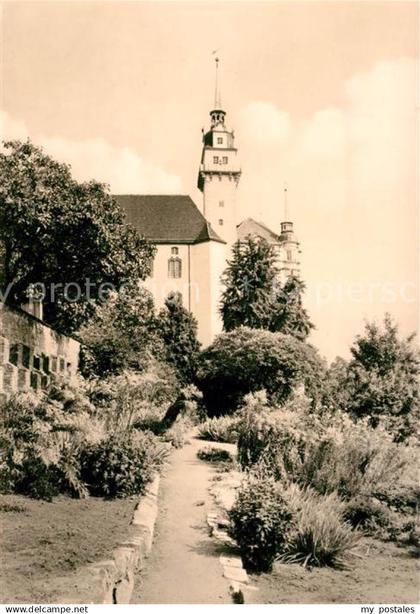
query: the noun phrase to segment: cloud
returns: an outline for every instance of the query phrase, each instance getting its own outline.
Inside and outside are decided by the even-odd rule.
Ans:
[[[355,75],[343,85],[343,104],[320,109],[304,120],[288,116],[282,109],[260,102],[247,104],[240,116],[241,124],[238,130],[243,172],[241,183],[241,217],[256,216],[273,228],[278,228],[282,212],[282,187],[286,181],[289,188],[289,205],[302,246],[302,272],[308,287],[307,304],[318,330],[313,339],[330,358],[337,347],[345,347],[363,327],[363,318],[380,318],[388,310],[395,316],[406,332],[416,328],[416,309],[412,301],[406,301],[399,289],[406,283],[417,283],[417,192],[418,172],[417,67],[414,59],[401,58],[377,63],[368,71]],[[353,284],[362,284],[363,301],[342,300],[343,288]],[[320,284],[329,284],[335,288],[331,302],[320,306],[315,299]],[[379,290],[391,283],[396,296],[394,302],[385,301],[386,292]],[[269,127],[272,121],[275,127],[271,134]],[[265,126],[256,133],[255,126]],[[264,121],[264,108],[269,112]]]
[[[57,160],[71,164],[73,177],[81,181],[95,179],[109,184],[113,193],[178,193],[182,191],[182,182],[180,177],[143,158],[131,149],[124,147],[119,148],[112,146],[103,139],[87,139],[83,141],[76,141],[39,135],[30,139],[36,144],[42,146],[47,153]],[[7,139],[26,139],[29,133],[25,123],[16,119],[0,110],[0,131],[2,140]]]
[[[288,114],[280,110],[274,105],[267,102],[256,101],[250,103],[243,108],[240,115],[241,135],[265,145],[272,144],[276,145],[285,142],[288,138],[291,126],[290,118]]]

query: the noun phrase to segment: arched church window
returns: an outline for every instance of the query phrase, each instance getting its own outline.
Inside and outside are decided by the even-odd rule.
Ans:
[[[292,252],[291,250],[287,250],[287,260],[290,260],[288,261],[292,260]]]
[[[174,255],[178,255],[179,253],[179,248],[177,247],[172,247],[171,250],[171,254]]]
[[[168,261],[168,277],[171,278],[181,278],[182,274],[182,262],[180,258],[178,257],[171,257]]]

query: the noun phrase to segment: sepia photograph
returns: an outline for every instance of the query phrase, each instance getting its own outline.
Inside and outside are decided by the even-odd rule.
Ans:
[[[0,608],[4,614],[104,614],[104,608],[176,608],[246,605],[252,609],[275,605],[284,614],[415,614],[420,596],[419,373],[419,1],[407,0],[0,0]]]

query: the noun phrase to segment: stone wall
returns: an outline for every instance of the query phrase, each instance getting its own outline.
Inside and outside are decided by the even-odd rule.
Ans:
[[[50,381],[54,376],[71,377],[76,374],[78,365],[80,344],[74,339],[61,334],[56,331],[25,311],[11,308],[0,302],[0,394],[7,396],[14,392],[32,389],[41,390],[47,387]]]

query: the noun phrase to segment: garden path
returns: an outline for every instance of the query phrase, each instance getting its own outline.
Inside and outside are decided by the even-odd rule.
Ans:
[[[199,448],[206,446],[209,443],[192,438],[190,443],[172,453],[171,462],[161,480],[159,495],[159,511],[155,529],[155,536],[152,551],[145,568],[137,577],[131,603],[156,604],[180,604],[232,603],[229,593],[228,581],[224,578],[219,558],[223,548],[209,534],[206,522],[206,513],[214,504],[208,490],[215,471],[214,466],[198,459],[196,455]],[[218,447],[232,448],[227,444],[212,444]]]

